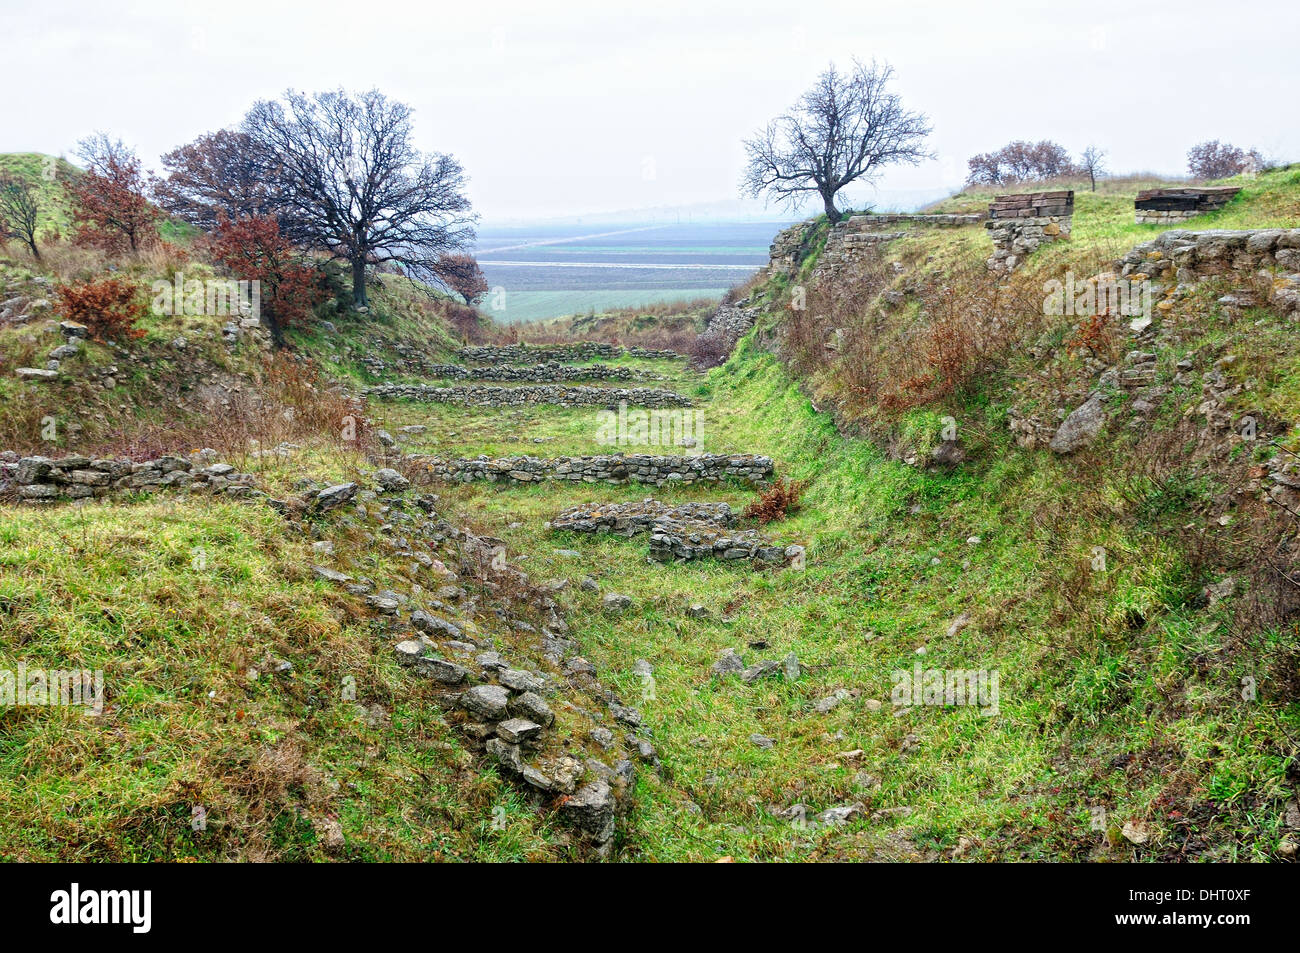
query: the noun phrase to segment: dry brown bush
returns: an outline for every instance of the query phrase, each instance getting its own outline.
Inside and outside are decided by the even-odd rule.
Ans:
[[[773,483],[760,492],[759,497],[748,505],[742,515],[748,519],[753,519],[762,524],[784,519],[788,515],[798,511],[800,507],[800,498],[808,485],[808,481],[789,481],[778,477]]]

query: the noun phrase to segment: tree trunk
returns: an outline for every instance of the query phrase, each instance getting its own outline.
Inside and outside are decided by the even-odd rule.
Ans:
[[[264,308],[261,314],[261,322],[271,335],[273,345],[275,349],[280,350],[285,349],[285,341],[282,327],[276,316]]]
[[[368,299],[366,291],[365,264],[364,257],[352,259],[353,291],[353,297],[354,307],[359,308],[368,307]]]
[[[35,240],[28,238],[27,243],[34,257],[37,261],[42,260]]]
[[[829,193],[823,192],[822,195],[824,202],[825,212],[829,221],[832,225],[837,224],[841,217],[841,213],[836,207],[834,203],[834,193]]]

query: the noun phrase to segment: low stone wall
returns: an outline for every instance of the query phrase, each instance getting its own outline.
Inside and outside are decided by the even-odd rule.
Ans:
[[[1139,224],[1175,224],[1206,213],[1220,209],[1242,190],[1238,187],[1184,187],[1144,190],[1139,192],[1135,201],[1135,221]]]
[[[582,533],[609,533],[628,537],[650,531],[657,525],[665,521],[697,521],[710,523],[721,527],[734,525],[735,517],[730,506],[724,502],[711,503],[691,502],[674,506],[652,499],[620,504],[585,504],[567,508],[550,521],[549,528]]]
[[[823,277],[867,254],[875,254],[879,245],[906,236],[908,232],[895,230],[883,234],[881,229],[911,225],[958,227],[978,224],[985,217],[979,214],[927,214],[881,213],[849,216],[832,227],[818,261],[818,272]],[[769,248],[769,273],[791,275],[798,271],[808,251],[805,243],[814,223],[802,222],[778,232]]]
[[[877,231],[851,228],[849,220],[842,220],[832,228],[817,262],[813,278],[819,281],[830,279],[843,269],[877,257],[881,246],[905,236],[905,231]]]
[[[895,225],[905,225],[912,224],[942,227],[959,227],[978,224],[983,221],[985,216],[981,214],[920,214],[898,213],[874,213],[867,215],[852,215],[847,221],[850,231],[873,230]]]
[[[693,403],[690,397],[666,390],[649,388],[607,388],[553,384],[528,385],[516,387],[474,386],[437,387],[428,385],[390,383],[366,388],[364,394],[382,399],[401,399],[472,406],[506,407],[533,404],[552,404],[560,406],[592,405],[613,408],[622,403],[642,407],[690,407]]]
[[[659,562],[684,561],[712,558],[729,561],[746,560],[768,565],[788,565],[802,560],[804,547],[777,544],[753,530],[732,530],[735,518],[729,504],[694,502],[673,506],[652,499],[621,504],[588,504],[571,507],[558,514],[548,525],[551,530],[595,534],[609,533],[628,537],[649,532],[649,557]]]
[[[798,270],[806,252],[804,242],[812,226],[812,222],[801,222],[778,232],[769,248],[769,273],[792,275]]]
[[[233,466],[215,461],[215,453],[200,451],[187,457],[167,456],[140,463],[124,459],[92,458],[81,455],[70,455],[58,458],[39,456],[20,457],[11,450],[0,454],[0,496],[12,496],[24,503],[45,504],[91,498],[98,498],[160,488],[185,488],[216,494],[244,497],[266,496],[254,487],[253,475],[238,473]]]
[[[546,458],[522,456],[504,458],[448,459],[418,455],[408,456],[409,470],[419,479],[447,482],[466,482],[531,483],[547,481],[600,482],[615,484],[638,483],[659,486],[669,483],[716,483],[733,480],[753,485],[765,483],[771,479],[774,471],[773,461],[768,457],[744,454],[730,455],[664,456],[633,454]]]
[[[713,558],[725,561],[744,560],[773,565],[802,564],[805,548],[797,545],[784,546],[773,542],[752,530],[735,531],[704,522],[665,520],[654,525],[649,542],[649,557],[658,562],[691,561],[707,558]]]
[[[642,359],[684,359],[686,355],[667,349],[660,349],[637,346],[632,346],[625,349],[626,356]]]
[[[527,382],[559,382],[590,379],[620,380],[625,381],[659,377],[624,366],[600,364],[571,365],[553,362],[546,362],[533,365],[514,365],[504,364],[469,367],[452,364],[438,364],[428,365],[424,372],[435,378],[450,379]]]
[[[617,358],[624,355],[644,359],[676,359],[684,356],[671,350],[636,347],[625,347],[608,343],[580,341],[561,345],[528,345],[524,344],[504,345],[466,346],[458,351],[459,359],[469,363],[492,364],[506,363],[515,364],[532,364],[550,362],[570,362]]]
[[[1164,232],[1152,241],[1136,246],[1114,264],[1121,277],[1141,281],[1139,276],[1176,281],[1180,284],[1192,284],[1206,277],[1229,274],[1251,274],[1263,271],[1268,276],[1269,302],[1283,313],[1300,313],[1300,229],[1219,230],[1172,230]]]

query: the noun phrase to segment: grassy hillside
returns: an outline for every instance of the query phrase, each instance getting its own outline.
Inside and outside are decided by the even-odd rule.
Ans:
[[[430,685],[397,668],[391,649],[396,633],[359,598],[316,580],[309,569],[328,541],[332,566],[427,602],[436,587],[406,548],[416,496],[436,492],[439,518],[504,542],[510,559],[559,603],[578,651],[611,693],[639,710],[645,740],[613,856],[625,860],[1272,860],[1296,856],[1287,808],[1300,790],[1300,652],[1296,520],[1260,500],[1261,474],[1300,453],[1300,335],[1266,304],[1223,302],[1242,282],[1214,279],[1167,298],[1156,343],[1125,331],[1080,349],[1078,319],[1042,313],[1042,282],[1070,270],[1086,277],[1160,229],[1132,224],[1133,183],[1077,195],[1072,241],[1044,247],[1007,283],[987,278],[985,229],[922,229],[887,246],[879,263],[826,282],[817,277],[824,222],[798,275],[767,279],[744,291],[762,315],[729,361],[705,374],[673,361],[620,360],[695,398],[704,451],[768,453],[781,477],[808,482],[799,509],[760,531],[807,548],[807,567],[756,570],[743,561],[664,564],[647,560],[646,538],[560,533],[546,525],[564,506],[592,502],[724,500],[739,511],[756,497],[747,487],[456,484],[395,492],[346,515],[286,520],[262,507],[142,491],[133,500],[39,509],[0,505],[0,669],[75,660],[109,674],[111,710],[101,718],[33,708],[0,714],[10,745],[0,752],[0,854],[15,859],[556,859],[580,856],[554,812],[561,800],[531,798],[454,728]],[[0,330],[0,449],[42,449],[40,417],[75,407],[83,442],[59,436],[58,451],[149,436],[151,450],[219,446],[281,498],[342,479],[371,480],[374,444],[341,445],[335,429],[357,387],[375,380],[422,380],[421,362],[447,358],[456,342],[445,322],[401,281],[384,278],[369,316],[332,304],[290,341],[319,370],[290,375],[247,340],[228,347],[212,318],[151,319],[139,341],[87,346],[64,382],[21,382],[10,372],[56,340],[40,321]],[[374,428],[425,427],[401,438],[404,448],[447,456],[603,453],[597,408],[472,408],[373,400],[363,410]],[[1101,368],[1154,347],[1152,407],[1111,386],[1107,425],[1093,445],[1069,457],[1018,443],[1010,422],[1035,416],[1054,425],[1095,387]],[[1228,207],[1193,227],[1292,226],[1300,221],[1300,169],[1283,169],[1252,180]],[[895,684],[915,668],[998,673],[998,707],[894,704]],[[502,648],[544,668],[527,635],[541,623],[506,592],[462,579],[477,606],[459,610]],[[644,310],[553,324],[548,334],[651,343],[703,322],[704,308],[667,316]],[[557,749],[588,757],[579,720],[600,701],[577,677],[559,681]],[[1271,436],[1257,443],[1208,424],[1198,409],[1209,380],[1221,380],[1228,416],[1257,415]],[[750,683],[711,670],[729,647],[750,663],[796,661]],[[930,458],[950,420],[965,458],[951,465]],[[14,283],[32,277],[12,255],[3,274]],[[109,363],[117,366],[112,387],[89,384]],[[608,610],[608,593],[630,596],[627,611]],[[197,804],[212,821],[202,833],[190,825]],[[356,700],[337,690],[348,674],[360,685]],[[966,194],[943,206],[958,211],[982,199]],[[792,307],[796,286],[808,291],[808,308]],[[253,450],[292,441],[283,456]],[[142,279],[160,263],[133,262]]]
[[[64,191],[61,183],[78,174],[80,170],[63,158],[37,153],[0,153],[0,175],[21,178],[36,185],[41,214],[37,225],[41,232],[52,229],[66,232],[71,223],[70,212]]]

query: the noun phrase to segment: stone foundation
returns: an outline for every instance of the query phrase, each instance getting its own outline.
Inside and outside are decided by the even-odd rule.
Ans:
[[[647,388],[607,388],[553,384],[528,385],[516,387],[472,386],[439,387],[427,385],[389,383],[367,388],[362,392],[368,396],[383,399],[400,399],[471,406],[505,407],[533,404],[552,404],[560,406],[597,406],[615,408],[621,403],[641,407],[689,407],[693,405],[692,398],[666,390]]]
[[[657,379],[658,375],[650,375],[645,372],[624,366],[599,364],[574,365],[550,362],[531,365],[515,365],[503,364],[469,367],[452,364],[429,364],[424,370],[429,376],[444,379],[526,382],[560,382],[593,379],[618,380],[627,381],[650,378]]]
[[[458,351],[459,359],[468,363],[491,364],[506,363],[521,364],[590,361],[600,358],[609,359],[626,356],[644,359],[678,359],[684,356],[671,350],[621,346],[607,343],[582,341],[569,344],[555,345],[529,345],[523,344],[505,345],[467,346]]]
[[[91,458],[81,455],[70,455],[58,458],[39,456],[20,457],[11,451],[0,454],[0,496],[11,497],[25,503],[41,505],[83,499],[96,499],[162,488],[186,489],[237,497],[266,497],[256,489],[254,476],[237,472],[233,466],[215,461],[214,451],[200,451],[187,457],[167,456],[140,463],[124,459]]]
[[[941,227],[958,227],[975,225],[983,221],[985,216],[981,214],[919,214],[897,213],[874,213],[867,215],[855,215],[847,219],[849,231],[864,231],[900,225],[921,225]]]
[[[804,547],[795,545],[785,546],[774,543],[752,530],[736,531],[706,523],[699,522],[664,520],[653,528],[649,543],[649,558],[659,562],[684,562],[707,558],[713,558],[725,561],[742,560],[771,565],[786,565],[798,562],[804,553]]]
[[[1186,187],[1178,188],[1153,189],[1140,191],[1135,199],[1135,222],[1139,224],[1176,224],[1221,208],[1242,190],[1238,187]]]
[[[1070,237],[1073,206],[1073,190],[1053,191],[997,196],[989,208],[989,220],[985,223],[994,245],[994,255],[985,262],[992,271],[1010,272],[1043,244]]]
[[[1190,285],[1206,277],[1233,274],[1255,275],[1267,280],[1268,302],[1282,313],[1300,313],[1300,229],[1259,229],[1255,230],[1172,230],[1164,232],[1152,241],[1138,245],[1115,263],[1115,268],[1123,278],[1139,280],[1138,276]]]
[[[571,507],[558,514],[549,524],[551,529],[594,534],[608,533],[627,537],[651,531],[656,525],[666,521],[700,521],[723,527],[734,525],[735,517],[730,506],[724,502],[713,503],[693,502],[674,506],[652,499],[642,501],[618,504],[587,504]]]
[[[718,483],[731,480],[754,485],[769,482],[775,469],[770,457],[741,454],[735,455],[661,456],[633,454],[546,458],[522,456],[495,459],[447,459],[417,455],[406,457],[413,475],[430,481],[457,482],[531,483],[548,481],[599,482],[615,484],[638,483],[659,486],[669,483]]]
[[[552,530],[594,534],[610,533],[629,537],[649,532],[649,558],[661,562],[684,561],[712,558],[726,561],[747,560],[758,564],[789,565],[801,559],[804,547],[778,544],[752,530],[733,530],[734,514],[726,503],[689,503],[673,506],[651,499],[623,504],[589,504],[567,508],[548,524]]]

